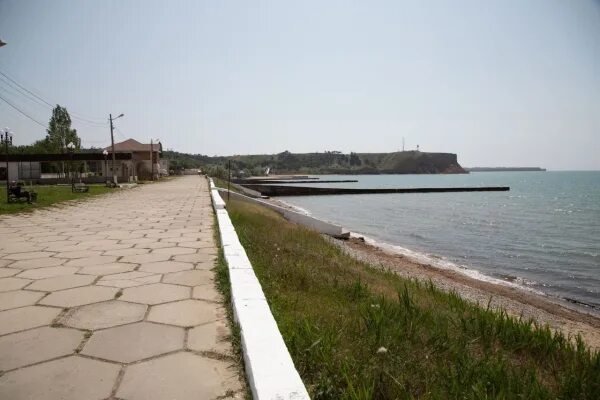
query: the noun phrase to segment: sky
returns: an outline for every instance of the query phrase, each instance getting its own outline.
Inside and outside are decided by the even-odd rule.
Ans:
[[[44,137],[52,108],[37,98],[35,102],[9,84],[6,75],[48,103],[67,107],[84,145],[100,147],[110,144],[109,113],[126,115],[116,121],[115,141],[132,137],[144,143],[159,138],[165,148],[183,152],[216,155],[324,151],[387,152],[401,150],[404,137],[405,149],[456,153],[462,166],[538,166],[558,170],[600,170],[600,0],[564,0],[332,1],[243,1],[134,1],[0,0],[0,38],[7,43],[0,51],[0,96],[40,123],[33,122],[0,99],[0,126],[12,128],[15,144],[27,144]]]

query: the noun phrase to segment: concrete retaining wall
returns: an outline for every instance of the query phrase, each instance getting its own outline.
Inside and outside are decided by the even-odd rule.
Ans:
[[[219,227],[219,232],[224,255],[228,266],[231,288],[232,303],[235,321],[239,324],[247,378],[255,400],[300,400],[311,399],[296,369],[271,312],[259,282],[244,249],[239,240],[219,192],[210,179],[211,195]]]

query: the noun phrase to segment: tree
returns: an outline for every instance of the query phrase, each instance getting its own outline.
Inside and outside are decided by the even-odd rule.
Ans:
[[[58,105],[53,110],[48,126],[46,139],[46,143],[49,151],[59,153],[65,152],[67,144],[71,142],[75,145],[75,149],[79,150],[81,146],[81,141],[75,129],[71,129],[71,119],[67,109]]]

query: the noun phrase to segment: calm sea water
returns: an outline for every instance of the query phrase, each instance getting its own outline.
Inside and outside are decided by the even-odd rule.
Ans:
[[[322,179],[358,179],[359,183],[323,184],[318,186],[374,188],[397,187],[468,186],[498,185],[510,186],[510,192],[349,195],[294,197],[285,197],[280,199],[306,210],[316,217],[338,223],[348,229],[379,241],[422,254],[432,255],[446,264],[481,272],[487,276],[521,284],[554,296],[587,304],[597,312],[600,308],[600,172],[483,172],[464,175],[389,175],[367,176],[321,176]]]

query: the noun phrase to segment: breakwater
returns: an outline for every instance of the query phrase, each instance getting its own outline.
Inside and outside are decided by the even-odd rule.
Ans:
[[[295,179],[291,180],[285,179],[280,179],[276,180],[272,179],[232,179],[232,182],[243,185],[262,184],[289,184],[308,183],[312,184],[333,183],[356,183],[359,181],[355,179],[349,180],[320,180],[317,178],[310,178],[306,180],[301,180]]]
[[[325,195],[362,194],[378,194],[401,193],[436,193],[459,192],[488,192],[509,191],[511,187],[503,186],[469,187],[432,187],[410,188],[357,188],[307,187],[283,185],[241,184],[245,187],[259,192],[264,196],[302,196]]]

